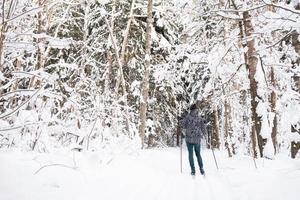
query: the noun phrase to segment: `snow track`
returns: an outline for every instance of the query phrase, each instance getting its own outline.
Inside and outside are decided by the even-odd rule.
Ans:
[[[197,170],[195,178],[191,177],[186,151],[183,152],[183,173],[180,173],[178,148],[146,150],[119,154],[110,162],[106,162],[101,159],[106,157],[96,153],[57,154],[43,154],[8,152],[0,152],[0,200],[54,200],[150,200],[251,200],[278,200],[285,199],[294,200],[298,199],[297,186],[300,182],[300,175],[299,171],[300,161],[286,158],[279,158],[275,161],[261,160],[257,161],[259,169],[254,169],[251,158],[244,157],[229,159],[220,152],[216,153],[221,168],[217,171],[210,151],[206,150],[202,152],[206,173],[205,179]],[[55,164],[64,164],[45,167],[35,175],[34,174],[41,166]],[[63,165],[72,167],[76,162],[76,169],[65,167]],[[281,183],[285,183],[286,187],[282,187]]]

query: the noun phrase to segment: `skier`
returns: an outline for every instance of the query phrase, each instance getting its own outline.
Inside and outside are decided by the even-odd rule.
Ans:
[[[204,171],[202,158],[200,152],[200,147],[201,139],[206,133],[206,126],[203,119],[199,116],[198,110],[196,104],[193,104],[190,108],[190,113],[187,114],[180,122],[180,126],[184,129],[186,129],[185,133],[187,148],[188,150],[189,162],[191,169],[191,175],[195,175],[195,167],[194,162],[193,151],[196,151],[195,152],[200,170],[200,172],[203,176],[206,172]]]

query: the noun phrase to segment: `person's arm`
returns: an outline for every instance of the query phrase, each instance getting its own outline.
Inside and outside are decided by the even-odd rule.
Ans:
[[[182,129],[186,129],[187,127],[187,116],[186,116],[184,117],[183,118],[183,119],[179,121],[180,126]]]
[[[202,134],[202,138],[207,135],[207,127],[203,119],[201,117],[201,126]]]

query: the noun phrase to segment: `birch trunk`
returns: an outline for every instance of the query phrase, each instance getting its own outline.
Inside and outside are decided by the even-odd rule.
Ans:
[[[151,33],[153,20],[152,17],[153,4],[153,0],[148,0],[147,13],[147,24],[146,33],[145,58],[144,73],[141,91],[142,91],[141,95],[140,110],[140,117],[139,134],[141,138],[142,146],[142,148],[144,148],[145,134],[146,121],[147,107],[148,100],[149,82],[149,72],[151,57],[150,59],[151,51]]]
[[[293,31],[292,36],[292,45],[294,46],[296,53],[297,51],[298,56],[296,62],[296,64],[300,65],[300,47],[299,36],[300,36],[298,32],[297,31]],[[291,144],[291,157],[294,158],[295,158],[297,153],[300,149],[300,142],[292,141]],[[293,79],[295,85],[294,90],[299,93],[300,93],[300,75],[298,74],[294,74]],[[293,126],[291,126],[291,132],[294,133],[292,132],[300,133],[300,130],[295,130],[297,129]],[[298,3],[295,7],[296,10],[300,10],[300,3]]]
[[[213,128],[212,136],[211,140],[213,148],[215,148],[219,149],[220,143],[220,139],[219,134],[220,136],[219,123],[218,109],[216,107],[213,112],[214,123],[212,124],[214,125]]]
[[[251,123],[249,120],[249,118],[247,110],[247,98],[248,92],[242,92],[241,96],[239,97],[241,98],[240,100],[243,105],[246,105],[244,106],[245,110],[243,116],[243,122],[245,127],[248,127]],[[245,31],[243,27],[243,21],[238,21],[239,32],[241,40],[240,41],[239,48],[243,48],[247,47],[247,44],[244,43],[245,37]],[[257,154],[256,149],[257,144],[256,139],[256,137],[251,134],[251,142],[249,145],[249,150],[251,153],[251,143],[252,145],[252,152],[253,158],[255,158]],[[232,6],[233,6],[235,10],[237,10],[236,14],[239,15],[238,8],[234,0],[231,0]],[[246,138],[248,131],[244,130],[246,129],[244,127],[243,132],[242,141],[246,141]],[[243,56],[246,67],[247,68],[248,57],[247,53],[243,53]]]
[[[229,158],[230,157],[232,157],[233,151],[231,149],[233,145],[231,141],[232,136],[230,128],[230,120],[231,122],[230,115],[230,106],[227,100],[225,100],[225,106],[224,104],[225,111],[224,115],[225,121],[225,132],[224,136],[225,142],[225,146],[227,150]]]
[[[43,42],[44,39],[39,37],[39,38],[36,39],[37,49],[38,47],[37,52],[36,63],[35,70],[38,70],[44,67],[44,63],[45,59],[44,55]],[[38,12],[38,19],[37,30],[37,34],[40,34],[44,32],[43,30],[44,28],[44,15],[47,14],[43,12],[45,12],[45,7]],[[40,81],[36,81],[36,77],[34,76],[33,76],[30,81],[29,88],[31,88],[35,86],[35,85],[39,86],[41,84]],[[39,7],[43,7],[45,3],[45,0],[39,0],[38,3]]]
[[[14,8],[18,2],[14,0],[9,1],[11,2],[6,3],[6,0],[3,0],[2,3],[1,12],[1,17],[0,34],[0,71],[3,71],[4,57],[4,47],[5,35],[9,28],[7,22],[5,21],[9,19],[12,17]],[[5,11],[5,5],[8,4],[8,8],[6,13]]]
[[[278,151],[277,134],[277,121],[276,104],[277,96],[274,90],[275,90],[275,84],[276,86],[275,77],[273,66],[271,69],[270,79],[271,77],[271,82],[273,90],[272,90],[270,99],[271,107],[271,111],[274,115],[273,124],[271,135],[273,145],[274,149],[274,151],[275,155]]]
[[[251,122],[252,120],[251,129],[251,138],[253,146],[254,157],[257,157],[256,144],[256,139],[258,144],[260,156],[263,157],[263,139],[260,134],[261,122],[261,121],[257,113],[257,108],[258,102],[256,101],[258,97],[257,92],[257,81],[255,80],[255,76],[257,68],[258,59],[256,53],[255,44],[255,40],[253,36],[253,30],[254,32],[253,26],[251,21],[251,17],[248,11],[244,11],[246,12],[243,12],[243,20],[245,32],[246,39],[246,43],[248,50],[246,54],[247,54],[247,58],[246,62],[248,69],[249,74],[248,74],[250,82],[251,105]]]
[[[5,17],[5,1],[3,1],[2,4],[2,17],[1,15],[2,21],[1,20],[2,25],[0,31],[0,71],[3,71],[3,67],[4,51],[3,53],[4,49],[4,44],[6,28]]]
[[[116,40],[114,36],[113,31],[114,22],[115,21],[111,20],[110,24],[106,18],[105,19],[106,23],[108,27],[113,46],[116,56],[117,63],[119,68],[118,68],[116,84],[115,90],[115,94],[118,95],[119,87],[119,86],[121,82],[122,91],[124,98],[125,111],[125,115],[127,116],[125,120],[126,130],[129,134],[129,119],[128,105],[127,98],[126,83],[123,70],[125,53],[130,31],[131,24],[133,17],[133,13],[135,4],[135,0],[133,0],[131,4],[131,7],[127,24],[121,49],[121,56],[117,47]],[[115,1],[113,1],[113,12],[115,12]]]
[[[132,0],[131,8],[130,10],[129,17],[126,28],[123,41],[122,43],[121,52],[119,60],[120,64],[117,77],[117,81],[116,85],[115,92],[118,93],[120,82],[121,80],[121,84],[123,95],[126,95],[127,92],[126,91],[125,81],[123,69],[124,65],[124,61],[126,48],[128,41],[130,30],[131,25],[133,18],[133,13],[135,4],[135,0]]]

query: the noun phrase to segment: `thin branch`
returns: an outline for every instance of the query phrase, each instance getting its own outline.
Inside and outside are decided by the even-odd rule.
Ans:
[[[241,68],[244,64],[245,66],[245,63],[241,63],[243,64],[240,64],[237,70],[233,73],[229,79],[229,80],[222,84],[225,85],[225,84],[227,85],[223,88],[225,89],[228,85],[228,83],[234,78],[237,73]]]
[[[236,20],[240,21],[244,19],[238,16],[232,16],[228,15],[224,14],[226,15],[222,14],[222,12],[217,12],[216,15],[217,15],[224,18],[234,20]]]
[[[109,31],[110,36],[112,43],[114,51],[115,51],[117,63],[119,68],[122,68],[122,64],[121,63],[119,54],[116,42],[116,39],[115,38],[111,27],[110,24],[105,16],[104,15],[104,19]]]
[[[64,22],[65,24],[65,21],[63,20],[61,20],[57,26],[54,33],[54,38],[57,38],[59,31],[59,30],[61,27]],[[47,49],[45,50],[45,54],[46,62],[50,59],[49,56],[48,56],[51,49],[51,45],[48,45]],[[68,5],[67,9],[65,11],[63,18],[64,19],[66,18],[67,14],[68,14],[71,7],[71,5]]]
[[[52,3],[50,2],[46,3],[46,0],[45,2],[44,0],[43,5],[36,7],[24,12],[25,13],[22,13],[16,16],[6,20],[5,22],[4,19],[0,25],[0,27],[4,24],[5,24],[18,18],[30,13],[34,11],[38,11],[37,12],[43,8],[43,7],[48,5],[49,6],[49,10],[57,4],[62,4],[73,5],[75,6],[80,4],[78,3],[73,3],[69,1],[57,1]],[[4,8],[4,3],[3,6]]]
[[[256,6],[246,9],[234,10],[236,9],[220,9],[211,11],[212,13],[225,12],[225,13],[228,12],[237,13],[241,13],[250,11],[259,9],[268,6],[266,5],[259,5],[257,6]]]
[[[2,26],[2,25],[14,20],[22,16],[30,13],[31,12],[37,10],[38,11],[43,7],[38,6],[40,7],[36,7],[29,10],[16,16],[6,20],[5,22],[4,20],[0,26]]]
[[[31,72],[21,71],[13,71],[12,74],[25,74],[30,76],[34,76],[39,78],[43,78],[42,77],[36,74],[30,73]]]
[[[295,23],[298,21],[295,20],[283,17],[272,17],[274,18],[263,16],[265,19],[272,20],[283,20],[290,21]]]
[[[57,166],[64,167],[71,169],[76,170],[76,167],[72,167],[64,164],[48,164],[50,165],[45,165],[38,169],[34,174],[35,175],[41,171],[43,169],[47,167]]]
[[[270,6],[282,9],[293,13],[294,14],[300,15],[300,12],[295,10],[293,10],[287,7],[272,3],[268,3],[264,1],[266,0],[262,0],[266,6]]]
[[[216,13],[221,12],[225,12],[240,13],[247,12],[255,10],[269,6],[270,6],[282,9],[290,12],[294,14],[300,15],[300,12],[295,10],[293,10],[287,7],[272,3],[268,3],[263,0],[261,0],[265,3],[262,5],[255,6],[247,9],[234,10],[232,9],[220,9],[211,11],[211,12]]]
[[[2,128],[1,127],[0,132],[5,132],[11,130],[19,129],[27,126],[38,125],[38,126],[42,124],[48,124],[53,122],[57,122],[55,121],[44,121],[42,122],[34,122],[21,125],[19,125],[8,127]]]
[[[107,20],[106,16],[103,16],[106,24],[108,28],[110,37],[112,42],[113,48],[115,52],[117,63],[119,68],[119,72],[122,86],[122,89],[124,97],[124,101],[126,108],[128,104],[127,101],[127,95],[125,82],[123,70],[123,59],[120,57],[118,48],[117,47],[116,40],[114,36],[112,28],[109,23],[108,18]],[[124,53],[125,51],[127,40],[125,37],[123,42],[124,48],[122,47]],[[129,131],[129,125],[128,118],[126,118],[126,130]],[[118,85],[118,80],[116,85],[115,92],[117,95],[119,86]],[[130,22],[127,27],[129,28],[125,30],[129,32],[130,25],[132,18],[132,16],[129,20]],[[132,8],[130,12],[132,13],[134,8],[132,5]],[[128,113],[127,108],[125,112]],[[134,4],[135,2],[136,1],[131,2]]]
[[[89,145],[90,137],[95,127],[96,123],[98,119],[98,118],[97,116],[94,122],[93,126],[90,132],[87,137],[87,148],[86,146],[87,150],[89,149]]]
[[[274,66],[285,67],[290,68],[294,66],[292,64],[288,65],[289,64],[275,63],[268,63],[270,64],[265,63],[265,66]]]
[[[12,13],[13,7],[13,3],[14,3],[16,2],[12,0],[10,3],[9,8],[7,14],[6,19],[8,19]]]
[[[216,66],[216,71],[214,73],[215,76],[217,69],[217,68],[222,62],[229,52],[234,44],[233,42],[228,49],[226,51],[222,57],[219,61],[217,65]]]
[[[294,31],[292,30],[290,30],[287,34],[273,44],[272,44],[268,46],[263,49],[261,49],[257,50],[257,52],[271,48],[275,46],[280,43],[288,37],[289,37],[292,32]]]
[[[264,69],[263,64],[262,58],[259,54],[259,58],[261,63],[261,67],[264,75],[264,79],[266,83],[267,87],[268,85],[267,78],[266,77],[266,73]]]
[[[17,111],[27,103],[36,95],[43,89],[46,84],[46,82],[42,87],[37,90],[29,99],[22,103],[22,104],[12,111],[5,114],[1,116],[0,115],[0,119],[4,118],[16,112]]]
[[[133,13],[135,4],[135,0],[133,0],[131,5],[131,9],[129,15],[129,20],[128,18],[127,26],[125,32],[123,41],[121,51],[121,56],[120,61],[121,59],[121,64],[124,65],[124,61],[126,46],[128,42],[128,38],[132,20],[133,20]]]
[[[25,53],[32,53],[35,49],[28,51],[24,51],[24,52],[16,56],[9,58],[11,59],[6,59],[3,63],[2,65],[6,64],[17,58],[21,57],[25,55],[27,54]]]
[[[3,0],[2,5],[2,23],[1,28],[4,23],[5,21],[5,11],[4,13],[5,9],[5,0]]]
[[[36,90],[28,89],[20,89],[22,90],[18,90],[5,93],[0,95],[0,98],[3,98],[5,96],[16,93],[29,92],[33,92]]]
[[[191,62],[191,64],[200,65],[208,65],[210,63],[206,62]]]
[[[131,8],[130,10],[129,17],[126,28],[123,41],[121,48],[121,53],[120,57],[121,67],[119,68],[118,75],[120,75],[121,80],[122,84],[123,95],[126,95],[126,90],[124,76],[123,70],[125,54],[126,48],[128,41],[130,29],[132,20],[133,20],[133,13],[135,4],[135,0],[133,0],[131,4]],[[117,93],[119,85],[117,83],[116,88],[116,93]]]
[[[222,95],[222,93],[225,93],[225,90],[228,86],[231,80],[235,77],[237,73],[241,68],[242,66],[246,64],[247,63],[244,63],[240,64],[238,68],[231,76],[228,81],[224,82],[222,85],[222,89],[219,94],[215,95],[214,96],[220,97],[218,96]]]

